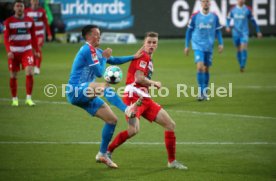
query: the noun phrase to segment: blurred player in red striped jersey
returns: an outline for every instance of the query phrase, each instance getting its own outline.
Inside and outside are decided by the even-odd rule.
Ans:
[[[41,7],[39,7],[39,0],[31,0],[30,3],[31,3],[31,7],[25,9],[25,15],[32,18],[35,22],[35,32],[37,39],[39,48],[39,52],[40,56],[37,58],[35,58],[35,61],[34,74],[38,74],[40,73],[40,69],[42,58],[42,53],[41,49],[43,45],[44,42],[45,28],[48,36],[48,40],[50,41],[52,40],[52,36],[51,32],[46,15],[46,14],[45,10]]]
[[[33,106],[36,104],[32,101],[31,97],[33,86],[33,72],[34,58],[33,54],[38,57],[39,55],[37,42],[35,34],[35,28],[33,19],[30,18],[24,15],[24,4],[22,0],[15,0],[14,7],[15,15],[5,20],[4,25],[4,41],[7,53],[8,59],[8,63],[10,74],[10,86],[12,97],[13,97],[12,102],[12,106],[18,106],[17,89],[17,72],[20,71],[20,63],[25,70],[26,78],[26,89],[27,97],[25,103],[29,106]]]
[[[158,44],[158,33],[152,32],[148,32],[145,37],[144,42],[144,49],[143,53],[141,57],[132,61],[129,67],[127,76],[125,92],[124,101],[126,105],[130,105],[135,102],[140,98],[138,97],[143,97],[141,106],[137,108],[136,118],[133,119],[127,118],[128,124],[128,129],[119,133],[114,139],[112,143],[109,145],[107,154],[111,159],[111,154],[114,150],[128,139],[132,137],[138,133],[140,126],[140,115],[146,119],[150,122],[154,122],[158,124],[164,128],[164,135],[165,145],[167,150],[168,160],[168,168],[184,169],[184,170],[188,169],[187,167],[176,160],[176,139],[174,130],[175,128],[175,123],[169,115],[160,105],[153,101],[149,93],[149,87],[153,86],[157,88],[161,88],[161,82],[151,80],[153,72],[153,62],[152,58],[153,54],[157,48]]]

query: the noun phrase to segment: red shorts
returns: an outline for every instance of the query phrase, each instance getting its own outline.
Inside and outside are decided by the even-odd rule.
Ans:
[[[142,100],[142,105],[138,107],[138,109],[136,115],[139,120],[141,115],[143,117],[146,119],[151,122],[153,122],[156,118],[158,113],[161,109],[162,107],[151,99],[152,98],[144,97]],[[133,96],[134,97],[128,97],[128,95],[129,94],[125,93],[123,100],[127,106],[128,105],[129,105],[136,102],[137,101],[139,97],[138,95],[134,93]]]
[[[8,61],[9,71],[13,72],[17,72],[20,71],[20,64],[21,64],[23,69],[25,69],[25,67],[29,66],[33,66],[34,64],[34,60],[32,50],[28,50],[28,51],[20,53],[16,52],[14,54],[14,59],[8,59]]]

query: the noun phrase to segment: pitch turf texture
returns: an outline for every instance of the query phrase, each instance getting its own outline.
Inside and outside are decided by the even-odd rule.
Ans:
[[[0,168],[0,180],[144,180],[174,180],[236,180],[276,180],[276,68],[275,56],[276,38],[266,38],[262,40],[251,39],[249,46],[249,58],[246,73],[240,74],[235,55],[235,50],[230,39],[225,39],[225,51],[220,56],[215,49],[213,65],[211,69],[211,82],[215,82],[215,87],[222,86],[228,87],[228,83],[233,83],[233,97],[220,98],[216,97],[207,102],[198,102],[192,97],[176,97],[176,84],[181,83],[190,86],[196,86],[196,73],[192,51],[188,58],[183,55],[183,40],[161,40],[157,51],[154,55],[154,80],[159,80],[170,89],[170,96],[164,98],[158,97],[153,99],[162,105],[176,122],[177,150],[177,159],[189,167],[188,171],[168,169],[164,143],[163,129],[155,123],[151,124],[145,120],[141,119],[141,130],[139,134],[118,149],[113,155],[114,160],[119,166],[119,170],[108,169],[105,165],[95,163],[95,156],[99,149],[100,134],[103,122],[96,118],[91,117],[84,111],[66,103],[65,98],[61,97],[61,84],[67,83],[72,62],[81,44],[46,44],[43,49],[43,59],[41,75],[35,77],[35,85],[32,98],[38,103],[36,107],[28,107],[24,105],[25,93],[25,77],[22,71],[18,77],[20,106],[16,108],[10,106],[9,75],[4,45],[0,45]],[[114,56],[128,55],[133,53],[141,46],[141,42],[136,45],[102,45],[102,48],[112,47]],[[44,95],[43,91],[46,84],[53,84],[58,86],[58,93],[55,97],[49,98]],[[123,113],[112,107],[119,119],[115,134],[127,128]],[[128,64],[121,66],[125,76]],[[124,86],[123,82],[118,86]]]

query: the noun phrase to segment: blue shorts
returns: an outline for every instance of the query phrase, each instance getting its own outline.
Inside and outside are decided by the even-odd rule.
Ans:
[[[205,63],[203,64],[208,67],[212,65],[212,57],[213,53],[211,52],[205,52],[198,50],[194,50],[194,59],[195,63],[201,62]]]
[[[87,88],[89,87],[89,83],[88,82],[80,85],[69,85],[69,83],[66,87],[66,93],[67,101],[72,104],[81,108],[87,111],[91,116],[95,116],[96,112],[103,106],[104,102],[101,98],[97,97],[91,98],[87,97],[86,92]]]
[[[240,36],[233,36],[233,42],[236,47],[240,46],[242,44],[247,44],[249,39],[248,36],[249,35],[244,35]]]

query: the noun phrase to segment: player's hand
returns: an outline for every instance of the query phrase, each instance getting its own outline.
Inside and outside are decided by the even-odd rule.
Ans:
[[[257,36],[259,39],[263,37],[262,33],[260,31],[259,33],[258,31]]]
[[[8,52],[7,57],[8,55],[8,59],[14,59],[14,54],[12,52]]]
[[[52,36],[51,35],[47,37],[48,41],[52,41]]]
[[[184,51],[184,53],[187,57],[189,54],[189,48],[185,48]]]
[[[162,85],[161,82],[157,81],[155,83],[154,81],[154,86],[158,88],[158,89],[161,88]]]
[[[223,45],[219,45],[218,48],[218,52],[221,53],[222,53],[224,48]]]
[[[43,42],[43,38],[38,38],[37,40],[37,44],[40,46]]]
[[[231,29],[230,28],[226,28],[226,31],[227,33],[231,33]]]
[[[109,59],[111,57],[112,53],[112,49],[110,48],[108,48],[104,50],[102,54],[104,58],[105,57],[107,59]]]
[[[40,57],[40,53],[35,51],[33,53],[36,58],[39,58]]]
[[[144,46],[142,46],[134,55],[134,59],[137,59],[141,57],[142,55],[143,50],[144,52]]]

